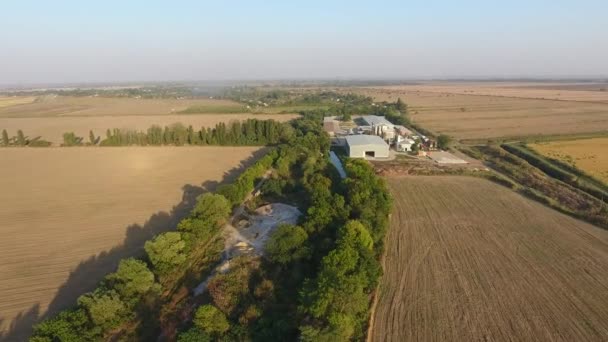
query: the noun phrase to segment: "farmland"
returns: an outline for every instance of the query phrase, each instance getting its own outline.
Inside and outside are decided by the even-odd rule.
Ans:
[[[420,85],[389,87],[359,88],[358,92],[373,97],[377,100],[393,100],[400,96],[409,106],[410,116],[414,122],[436,133],[443,133],[451,135],[461,140],[498,138],[503,137],[520,137],[534,135],[549,135],[572,134],[608,131],[608,93],[596,91],[558,90],[563,95],[557,100],[548,96],[543,99],[536,92],[537,88],[523,87],[528,83],[523,83],[513,88],[489,88],[485,93],[477,88],[449,83],[449,86]],[[586,92],[593,93],[595,97],[585,97]],[[478,90],[466,90],[470,88]]]
[[[90,96],[77,97],[71,96],[43,95],[38,97],[33,101],[31,97],[16,97],[14,101],[21,99],[22,103],[4,107],[0,107],[0,117],[15,117],[19,118],[26,117],[86,116],[90,116],[157,115],[174,114],[195,106],[205,113],[211,113],[215,110],[220,114],[233,112],[240,113],[243,106],[236,102],[226,100],[204,99],[149,99],[94,97]]]
[[[260,149],[255,147],[152,147],[80,148],[39,149],[7,148],[0,150],[1,169],[0,174],[0,217],[2,238],[0,242],[0,331],[7,330],[16,316],[29,310],[32,316],[19,333],[27,333],[38,313],[44,314],[48,307],[53,312],[75,303],[77,296],[93,288],[106,273],[114,270],[119,259],[129,255],[138,254],[143,242],[159,232],[172,228],[189,209],[195,196],[206,190],[213,190],[219,181],[231,181],[240,167],[250,163],[259,153]]]
[[[418,91],[438,93],[482,95],[487,96],[538,99],[568,101],[608,103],[608,85],[604,83],[573,83],[525,82],[439,82],[435,83],[407,86],[387,87],[387,89],[394,89],[410,91]]]
[[[570,140],[533,144],[529,146],[538,152],[548,157],[559,160],[571,165],[600,180],[608,183],[608,154],[605,152],[608,151],[608,138],[595,138],[591,139]]]
[[[77,136],[88,137],[89,130],[93,131],[95,135],[105,137],[106,130],[116,128],[128,130],[145,130],[153,125],[166,126],[178,122],[186,126],[191,125],[197,129],[204,127],[212,127],[221,122],[229,122],[233,120],[241,121],[250,118],[255,118],[261,120],[271,119],[279,121],[289,121],[299,116],[292,114],[273,115],[269,114],[203,114],[199,115],[154,115],[122,116],[118,118],[102,116],[74,117],[15,118],[0,118],[0,129],[5,129],[13,136],[19,128],[23,130],[25,134],[33,138],[39,136],[55,144],[61,144],[63,132],[74,132]]]
[[[105,137],[106,130],[116,128],[124,130],[145,130],[153,125],[166,126],[179,122],[187,126],[191,125],[196,129],[203,127],[212,127],[221,122],[228,122],[234,120],[241,121],[251,118],[262,120],[271,119],[284,122],[299,117],[295,114],[260,114],[244,113],[242,105],[234,101],[209,99],[145,99],[127,98],[83,97],[46,95],[37,97],[0,98],[0,129],[6,129],[11,137],[20,129],[31,138],[40,137],[57,145],[61,143],[65,132],[72,132],[81,137],[88,137],[90,129],[97,136]],[[4,107],[1,105],[3,99],[12,99],[13,103]]]
[[[0,96],[0,109],[17,105],[32,103],[35,99],[35,97],[30,97],[26,96],[20,97],[8,97]]]
[[[380,285],[372,332],[373,341],[431,340],[444,341],[503,340],[561,340],[566,341],[605,340],[608,335],[608,324],[604,318],[608,315],[608,292],[605,285],[608,281],[608,232],[561,214],[499,186],[481,179],[450,176],[388,178],[395,201],[387,243],[383,277]]]

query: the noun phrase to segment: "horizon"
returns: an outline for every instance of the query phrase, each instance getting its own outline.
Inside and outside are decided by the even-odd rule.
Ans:
[[[0,58],[0,85],[4,87],[42,84],[265,81],[434,80],[533,79],[537,80],[600,79],[608,77],[608,47],[602,43],[606,29],[602,16],[608,9],[608,4],[598,1],[576,3],[543,0],[530,4],[520,0],[500,5],[471,0],[456,4],[445,1],[435,1],[426,5],[387,1],[371,4],[360,1],[309,2],[296,4],[274,1],[259,3],[237,1],[229,8],[218,3],[186,1],[169,3],[136,1],[125,3],[114,1],[87,3],[72,1],[47,2],[28,0],[7,4],[0,16],[0,30],[4,48]]]

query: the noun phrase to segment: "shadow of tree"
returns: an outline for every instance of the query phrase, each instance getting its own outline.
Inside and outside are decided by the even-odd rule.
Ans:
[[[144,243],[159,233],[175,229],[180,220],[187,216],[193,207],[198,196],[206,192],[213,191],[218,185],[233,182],[243,170],[251,165],[266,153],[268,149],[261,149],[245,160],[236,167],[225,172],[221,181],[206,181],[199,186],[187,184],[182,187],[183,192],[181,201],[168,212],[161,211],[154,214],[142,225],[134,224],[127,227],[125,238],[122,244],[100,254],[94,255],[83,261],[71,272],[66,282],[62,285],[44,313],[40,313],[40,303],[35,304],[29,309],[24,311],[12,320],[8,329],[4,332],[0,332],[0,341],[26,341],[32,332],[35,324],[53,316],[61,310],[74,306],[79,296],[94,289],[106,274],[115,271],[119,261],[124,258],[134,256],[142,256]],[[0,318],[0,325],[6,319]]]

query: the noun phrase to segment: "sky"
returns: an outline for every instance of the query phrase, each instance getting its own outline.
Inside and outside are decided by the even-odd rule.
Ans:
[[[518,77],[608,77],[608,0],[541,0],[381,1],[336,0],[250,1],[226,0],[222,1],[86,0],[3,1],[0,13],[0,84],[159,81],[311,79],[388,79]]]

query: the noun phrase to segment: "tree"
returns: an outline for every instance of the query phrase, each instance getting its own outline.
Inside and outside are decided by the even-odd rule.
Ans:
[[[338,239],[338,244],[342,245],[347,243],[353,247],[358,247],[365,248],[369,250],[372,250],[374,243],[372,238],[368,230],[362,223],[358,221],[352,220],[347,223],[340,231],[340,235]]]
[[[67,132],[63,134],[63,142],[62,146],[77,146],[82,145],[82,142],[83,138],[81,137],[76,136],[75,133],[71,132]]]
[[[352,116],[350,112],[345,112],[342,116],[342,121],[347,122],[352,120]]]
[[[302,227],[290,225],[280,225],[271,236],[266,245],[266,251],[271,261],[281,264],[284,264],[307,257],[311,252],[306,244],[308,237],[308,235]]]
[[[22,130],[18,130],[17,133],[17,135],[16,142],[18,146],[24,146],[27,144],[26,139]]]
[[[5,146],[9,146],[10,142],[8,134],[6,130],[4,129],[3,128],[2,135],[2,145]]]
[[[179,232],[168,232],[159,235],[151,241],[147,241],[144,247],[149,259],[157,273],[162,275],[167,273],[175,267],[181,264],[186,260],[185,249],[186,245]]]
[[[201,329],[203,332],[211,334],[221,334],[227,331],[231,327],[225,315],[219,309],[212,305],[203,305],[197,309],[193,322],[197,328]]]
[[[443,134],[442,134],[437,137],[437,144],[438,148],[444,150],[448,149],[452,142],[452,138],[450,136]]]
[[[154,275],[148,268],[144,262],[133,258],[128,258],[120,261],[118,268],[116,272],[108,275],[106,279],[111,285],[121,296],[126,301],[132,303],[137,302],[141,296],[153,288],[154,284]]]
[[[98,141],[98,137],[95,136],[92,130],[90,130],[89,135],[89,141],[91,145],[97,145]]]
[[[403,114],[406,114],[408,109],[408,106],[402,101],[400,97],[399,97],[396,102],[395,104],[395,108]]]
[[[181,333],[178,337],[177,342],[209,342],[214,341],[214,339],[206,333],[196,327],[194,327],[185,332]]]
[[[87,331],[87,325],[89,324],[89,320],[85,311],[81,309],[78,309],[73,311],[62,311],[55,317],[46,320],[34,326],[34,330],[33,335],[30,341],[35,342],[55,341],[70,342],[77,342],[85,340],[91,340],[95,339],[91,336],[91,331]]]
[[[231,211],[231,206],[228,200],[223,196],[219,194],[206,193],[197,197],[197,202],[190,215],[204,220],[214,227],[222,225],[230,215]]]
[[[120,298],[118,293],[113,290],[106,290],[102,288],[98,288],[94,292],[86,294],[78,298],[78,303],[87,313],[93,323],[104,331],[114,328],[124,322],[130,317],[131,313],[127,306]]]
[[[420,149],[420,145],[419,141],[417,141],[413,144],[412,144],[411,148],[411,152],[415,154],[419,154],[418,153]]]

